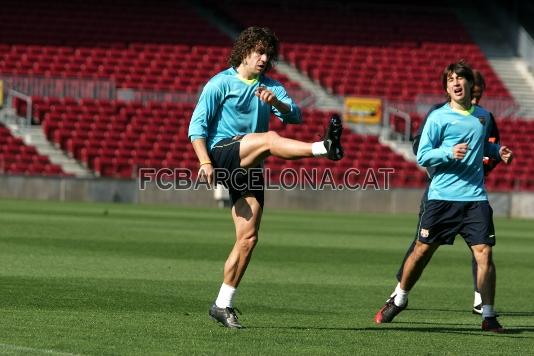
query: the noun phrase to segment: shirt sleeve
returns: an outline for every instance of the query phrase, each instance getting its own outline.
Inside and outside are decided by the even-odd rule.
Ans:
[[[501,147],[499,144],[491,143],[486,141],[484,147],[484,156],[485,156],[498,160],[500,160],[500,156],[499,152]]]
[[[429,116],[429,117],[421,135],[419,146],[417,153],[417,160],[418,164],[424,167],[434,167],[451,162],[453,160],[452,149],[451,147],[445,147],[441,146],[441,134],[442,128],[436,120]]]
[[[412,150],[415,156],[416,155],[417,155],[418,150],[422,133],[422,131],[427,121],[427,117],[425,117],[420,126],[415,136],[414,137],[412,144]]]
[[[200,138],[206,138],[208,134],[208,125],[215,115],[223,99],[223,94],[220,88],[212,82],[208,82],[203,89],[193,113],[190,121],[188,134],[190,141],[193,141]]]
[[[444,105],[443,103],[439,104],[434,104],[425,116],[420,125],[413,139],[412,146],[412,150],[415,156],[417,153],[419,146],[420,140],[422,133],[423,130],[429,116],[433,111]]]
[[[275,115],[280,118],[283,123],[299,124],[303,122],[301,111],[299,107],[295,103],[292,98],[288,95],[285,89],[280,85],[279,85],[275,87],[274,86],[273,91],[277,98],[277,99],[290,107],[289,111],[285,113],[282,113],[273,106],[272,110]]]

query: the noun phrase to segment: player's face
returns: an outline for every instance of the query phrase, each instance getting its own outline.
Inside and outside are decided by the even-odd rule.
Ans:
[[[483,94],[483,90],[480,86],[476,85],[474,85],[472,91],[471,95],[472,97],[472,101],[471,99],[472,104],[478,105],[481,99]]]
[[[467,104],[470,100],[471,96],[470,91],[470,85],[469,81],[465,78],[455,73],[450,73],[447,79],[447,91],[452,101],[463,105]]]
[[[258,75],[265,71],[269,60],[268,56],[263,49],[255,49],[244,59],[244,64],[249,73],[253,75]]]

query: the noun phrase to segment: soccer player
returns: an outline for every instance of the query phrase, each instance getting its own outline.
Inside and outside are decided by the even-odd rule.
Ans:
[[[448,96],[448,102],[430,114],[423,129],[416,160],[422,167],[434,167],[435,171],[428,190],[428,195],[419,222],[418,239],[412,252],[405,261],[401,280],[395,296],[384,305],[375,316],[375,323],[389,323],[406,307],[409,293],[421,275],[426,265],[437,248],[444,243],[452,244],[456,234],[460,234],[470,247],[477,263],[477,286],[481,294],[482,302],[482,330],[500,332],[504,330],[495,316],[494,305],[496,278],[495,267],[492,257],[492,247],[495,243],[492,213],[484,186],[483,155],[509,163],[512,159],[512,152],[508,147],[488,142],[488,123],[491,116],[487,111],[471,103],[473,84],[473,71],[467,63],[461,61],[447,66],[442,74],[442,84]]]
[[[472,105],[479,105],[481,99],[486,86],[485,81],[482,75],[479,71],[473,69],[473,76]],[[475,314],[482,314],[482,302],[480,293],[477,287],[477,268],[476,259],[472,255],[472,268],[474,292],[474,299],[472,312]],[[413,250],[420,231],[416,230],[415,239],[413,240],[406,253],[396,276],[398,283],[396,288],[390,296],[390,300],[395,297],[396,291],[400,284],[404,263]],[[490,120],[488,123],[489,137],[487,141],[498,144],[500,141],[500,135],[494,117],[490,111]],[[416,156],[421,135],[429,114],[447,103],[440,103],[432,107],[420,126],[413,140],[413,151]],[[484,157],[484,175],[486,176],[500,163],[500,159],[492,159],[488,157]],[[428,185],[421,199],[419,218],[422,215],[424,206],[427,201]],[[427,167],[427,172],[430,180],[435,170],[433,167]]]
[[[189,137],[199,161],[199,176],[211,183],[220,182],[229,189],[232,206],[232,216],[235,227],[236,241],[225,263],[223,282],[216,300],[208,311],[211,318],[229,328],[242,328],[232,304],[236,290],[244,274],[257,241],[264,202],[264,174],[257,174],[265,158],[271,155],[284,159],[297,159],[307,157],[324,157],[336,161],[343,157],[343,150],[341,145],[342,121],[336,114],[329,121],[323,141],[308,143],[281,137],[276,132],[268,130],[270,116],[272,112],[285,123],[302,123],[301,112],[281,84],[265,75],[272,67],[274,61],[278,58],[279,40],[269,28],[249,27],[242,32],[235,41],[229,60],[230,67],[209,80],[203,89],[191,119],[189,129]]]

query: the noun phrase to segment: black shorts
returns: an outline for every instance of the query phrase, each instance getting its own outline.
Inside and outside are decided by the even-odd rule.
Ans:
[[[240,199],[245,196],[254,196],[263,210],[264,203],[264,178],[262,165],[253,168],[245,169],[241,167],[239,151],[240,149],[240,141],[244,136],[235,136],[237,137],[220,140],[209,153],[214,167],[215,183],[221,184],[228,188],[232,206]]]
[[[457,234],[461,235],[469,246],[483,244],[495,246],[495,233],[493,221],[493,210],[487,201],[455,201],[429,200],[424,203],[422,215],[420,217],[418,231],[418,240],[427,244],[439,243],[452,245]]]

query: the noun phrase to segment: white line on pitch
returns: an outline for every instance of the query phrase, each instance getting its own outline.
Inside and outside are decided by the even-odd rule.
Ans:
[[[45,349],[41,349],[22,346],[8,344],[4,344],[0,343],[0,351],[2,350],[6,351],[9,350],[13,351],[32,352],[46,354],[51,354],[61,356],[78,356],[79,354],[68,353]]]

